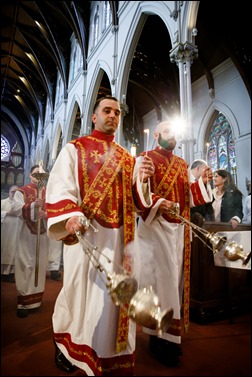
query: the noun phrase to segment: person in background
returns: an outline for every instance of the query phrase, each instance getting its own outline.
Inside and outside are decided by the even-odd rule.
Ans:
[[[56,281],[61,279],[61,275],[60,271],[62,254],[62,248],[63,244],[62,241],[52,240],[54,239],[49,239],[50,246],[49,247],[49,255],[48,259],[49,259],[47,271],[51,272],[50,273],[50,277],[52,280],[56,280]]]
[[[230,173],[226,170],[222,169],[219,169],[214,172],[213,181],[214,188],[213,191],[213,200],[212,205],[214,210],[215,222],[229,222],[234,230],[237,226],[242,221],[243,215],[243,195],[240,190],[236,186]]]
[[[8,282],[15,283],[14,270],[14,259],[16,251],[17,245],[17,241],[16,237],[18,230],[18,221],[17,217],[13,216],[11,209],[13,202],[13,198],[16,191],[17,191],[20,186],[14,185],[9,188],[9,196],[5,199],[1,199],[1,280]]]
[[[175,131],[171,121],[164,121],[157,125],[154,135],[158,145],[155,149],[141,154],[147,153],[154,163],[155,169],[154,175],[150,179],[153,204],[151,208],[139,213],[138,230],[139,243],[141,252],[141,286],[143,287],[151,285],[159,298],[161,303],[161,312],[168,308],[172,308],[174,312],[170,327],[158,337],[155,330],[143,327],[143,331],[150,335],[149,342],[150,350],[157,359],[168,366],[177,366],[180,360],[181,350],[180,346],[182,329],[181,308],[184,307],[183,315],[184,329],[188,331],[189,321],[189,297],[190,275],[190,229],[172,212],[175,202],[179,204],[179,215],[190,221],[190,207],[199,205],[212,201],[212,190],[209,182],[212,178],[211,169],[206,165],[202,170],[201,175],[196,182],[190,184],[188,166],[184,160],[173,153],[176,143]]]
[[[206,203],[206,204],[199,206],[195,207],[191,207],[190,210],[191,222],[199,226],[203,225],[205,221],[214,221],[214,211],[211,203]],[[200,178],[203,168],[207,167],[207,163],[205,160],[199,159],[195,159],[191,165],[189,170],[190,174],[190,182],[192,183],[196,181]]]
[[[248,194],[246,198],[244,199],[243,206],[243,218],[242,222],[247,224],[251,224],[251,180],[248,180],[247,183],[247,188]]]
[[[135,209],[142,210],[152,205],[148,179],[153,173],[153,163],[147,155],[139,166],[129,152],[114,141],[114,136],[119,126],[121,111],[119,102],[114,96],[99,98],[94,107],[92,118],[94,129],[91,135],[75,139],[62,148],[52,169],[47,183],[46,203],[48,218],[48,234],[50,238],[64,241],[63,259],[64,269],[63,286],[57,298],[52,319],[55,345],[55,361],[58,368],[70,374],[78,367],[85,371],[87,375],[112,376],[134,376],[136,323],[129,318],[125,306],[116,306],[106,286],[106,277],[97,264],[102,263],[102,270],[112,273],[121,273],[125,271],[138,280],[140,266],[136,232]],[[97,260],[92,261],[92,257],[78,241],[75,232],[82,232]]]
[[[190,167],[190,182],[192,182],[192,183],[198,180],[201,176],[203,168],[207,166],[207,162],[205,160],[199,159],[195,159],[197,160],[194,160]]]
[[[17,310],[16,314],[20,319],[28,316],[31,309],[39,308],[41,305],[45,286],[46,272],[48,264],[49,239],[46,232],[45,187],[41,188],[41,199],[38,193],[38,180],[32,175],[39,172],[39,165],[34,165],[30,171],[30,184],[19,188],[14,195],[12,210],[13,215],[19,217],[20,221],[19,231],[17,235],[18,243],[15,258],[15,277],[17,292]],[[35,285],[36,257],[38,235],[40,242],[38,265],[37,287]],[[40,229],[38,229],[38,219],[40,219]]]

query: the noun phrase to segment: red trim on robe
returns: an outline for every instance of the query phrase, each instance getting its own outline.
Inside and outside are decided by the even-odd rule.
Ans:
[[[103,358],[99,357],[95,351],[90,347],[86,345],[82,345],[76,344],[71,341],[71,337],[69,333],[60,334],[54,333],[54,338],[56,342],[64,345],[68,351],[69,355],[74,359],[87,364],[93,372],[95,376],[134,376],[135,355],[135,351],[133,354],[127,355],[116,356],[107,358]]]
[[[45,292],[37,292],[39,293],[29,294],[24,296],[20,295],[17,296],[17,304],[19,305],[26,306],[42,302],[43,294]]]

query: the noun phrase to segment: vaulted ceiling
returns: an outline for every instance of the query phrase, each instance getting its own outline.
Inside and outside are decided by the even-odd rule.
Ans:
[[[57,70],[61,73],[64,89],[64,95],[67,96],[67,87],[69,63],[70,37],[73,31],[79,42],[84,59],[84,70],[86,67],[90,10],[90,2],[78,1],[10,1],[2,1],[1,8],[1,132],[10,139],[22,141],[24,133],[31,144],[32,131],[37,135],[38,118],[44,119],[47,96],[54,105]],[[158,16],[149,16],[144,27],[137,46],[132,64],[127,95],[133,99],[129,106],[134,107],[138,119],[160,104],[168,109],[179,105],[179,99],[178,70],[175,64],[170,62],[169,54],[171,43],[165,26]],[[200,55],[193,63],[191,67],[192,83],[205,74],[211,87],[211,70],[229,57],[232,59],[240,74],[250,95],[251,92],[251,44],[248,39],[249,12],[242,7],[238,8],[230,5],[225,8],[216,9],[210,2],[200,2],[197,24],[198,33],[195,40]],[[116,25],[117,1],[110,1],[113,12],[113,21]]]
[[[66,99],[69,63],[70,37],[73,32],[78,39],[84,58],[84,68],[85,70],[88,36],[90,3],[81,1],[3,1],[1,5],[1,116],[2,130],[14,132],[20,135],[20,128],[16,127],[19,122],[28,139],[31,143],[32,131],[37,132],[38,119],[44,119],[47,98],[54,104],[57,70],[61,73],[64,89],[64,95]],[[11,113],[15,115],[16,121],[12,119]]]

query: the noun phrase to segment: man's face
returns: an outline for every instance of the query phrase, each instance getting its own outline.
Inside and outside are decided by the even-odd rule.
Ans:
[[[205,165],[202,164],[202,165],[197,166],[196,171],[195,178],[199,179],[202,173],[202,171],[205,166]]]
[[[176,146],[176,141],[175,132],[170,127],[166,126],[163,128],[161,128],[157,134],[157,137],[158,145],[163,148],[167,150],[174,150],[174,149]]]
[[[31,172],[30,177],[32,183],[37,184],[38,180],[34,177],[31,175],[34,173],[38,173],[39,171],[39,167],[37,167]]]
[[[114,135],[119,125],[120,119],[120,113],[121,115],[120,107],[118,102],[110,99],[105,99],[100,102],[100,103],[94,114],[92,116],[92,120],[95,126],[95,129],[109,135]]]

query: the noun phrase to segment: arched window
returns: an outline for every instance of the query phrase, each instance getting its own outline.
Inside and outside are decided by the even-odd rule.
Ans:
[[[75,76],[76,67],[77,53],[77,47],[75,38],[72,42],[72,50],[71,54],[70,69],[70,83],[74,80]]]
[[[8,186],[10,186],[14,185],[15,181],[15,177],[13,172],[10,172],[7,177],[7,182]]]
[[[214,171],[218,169],[224,169],[230,172],[236,183],[236,158],[234,141],[232,133],[231,127],[226,117],[220,112],[219,112],[215,118],[212,125],[209,136],[207,156],[207,161],[209,165],[212,169]]]
[[[9,161],[10,151],[10,145],[7,139],[2,135],[1,136],[1,161]]]
[[[17,175],[16,182],[16,186],[17,184],[20,188],[23,184],[24,178],[22,173],[20,173]]]
[[[6,176],[5,172],[1,170],[1,185],[4,185],[6,177]]]
[[[98,43],[98,39],[99,27],[99,12],[98,14],[99,8],[97,7],[96,13],[94,19],[94,46]]]
[[[71,43],[71,51],[70,68],[69,81],[70,85],[71,83],[76,77],[82,65],[82,56],[80,47],[78,42],[73,36]]]
[[[103,6],[103,15],[102,30],[105,31],[111,23],[112,19],[112,15],[110,7],[109,1],[104,1]]]
[[[57,79],[56,94],[56,98],[55,102],[56,106],[58,105],[63,95],[63,86],[61,77],[59,71],[58,74]]]

